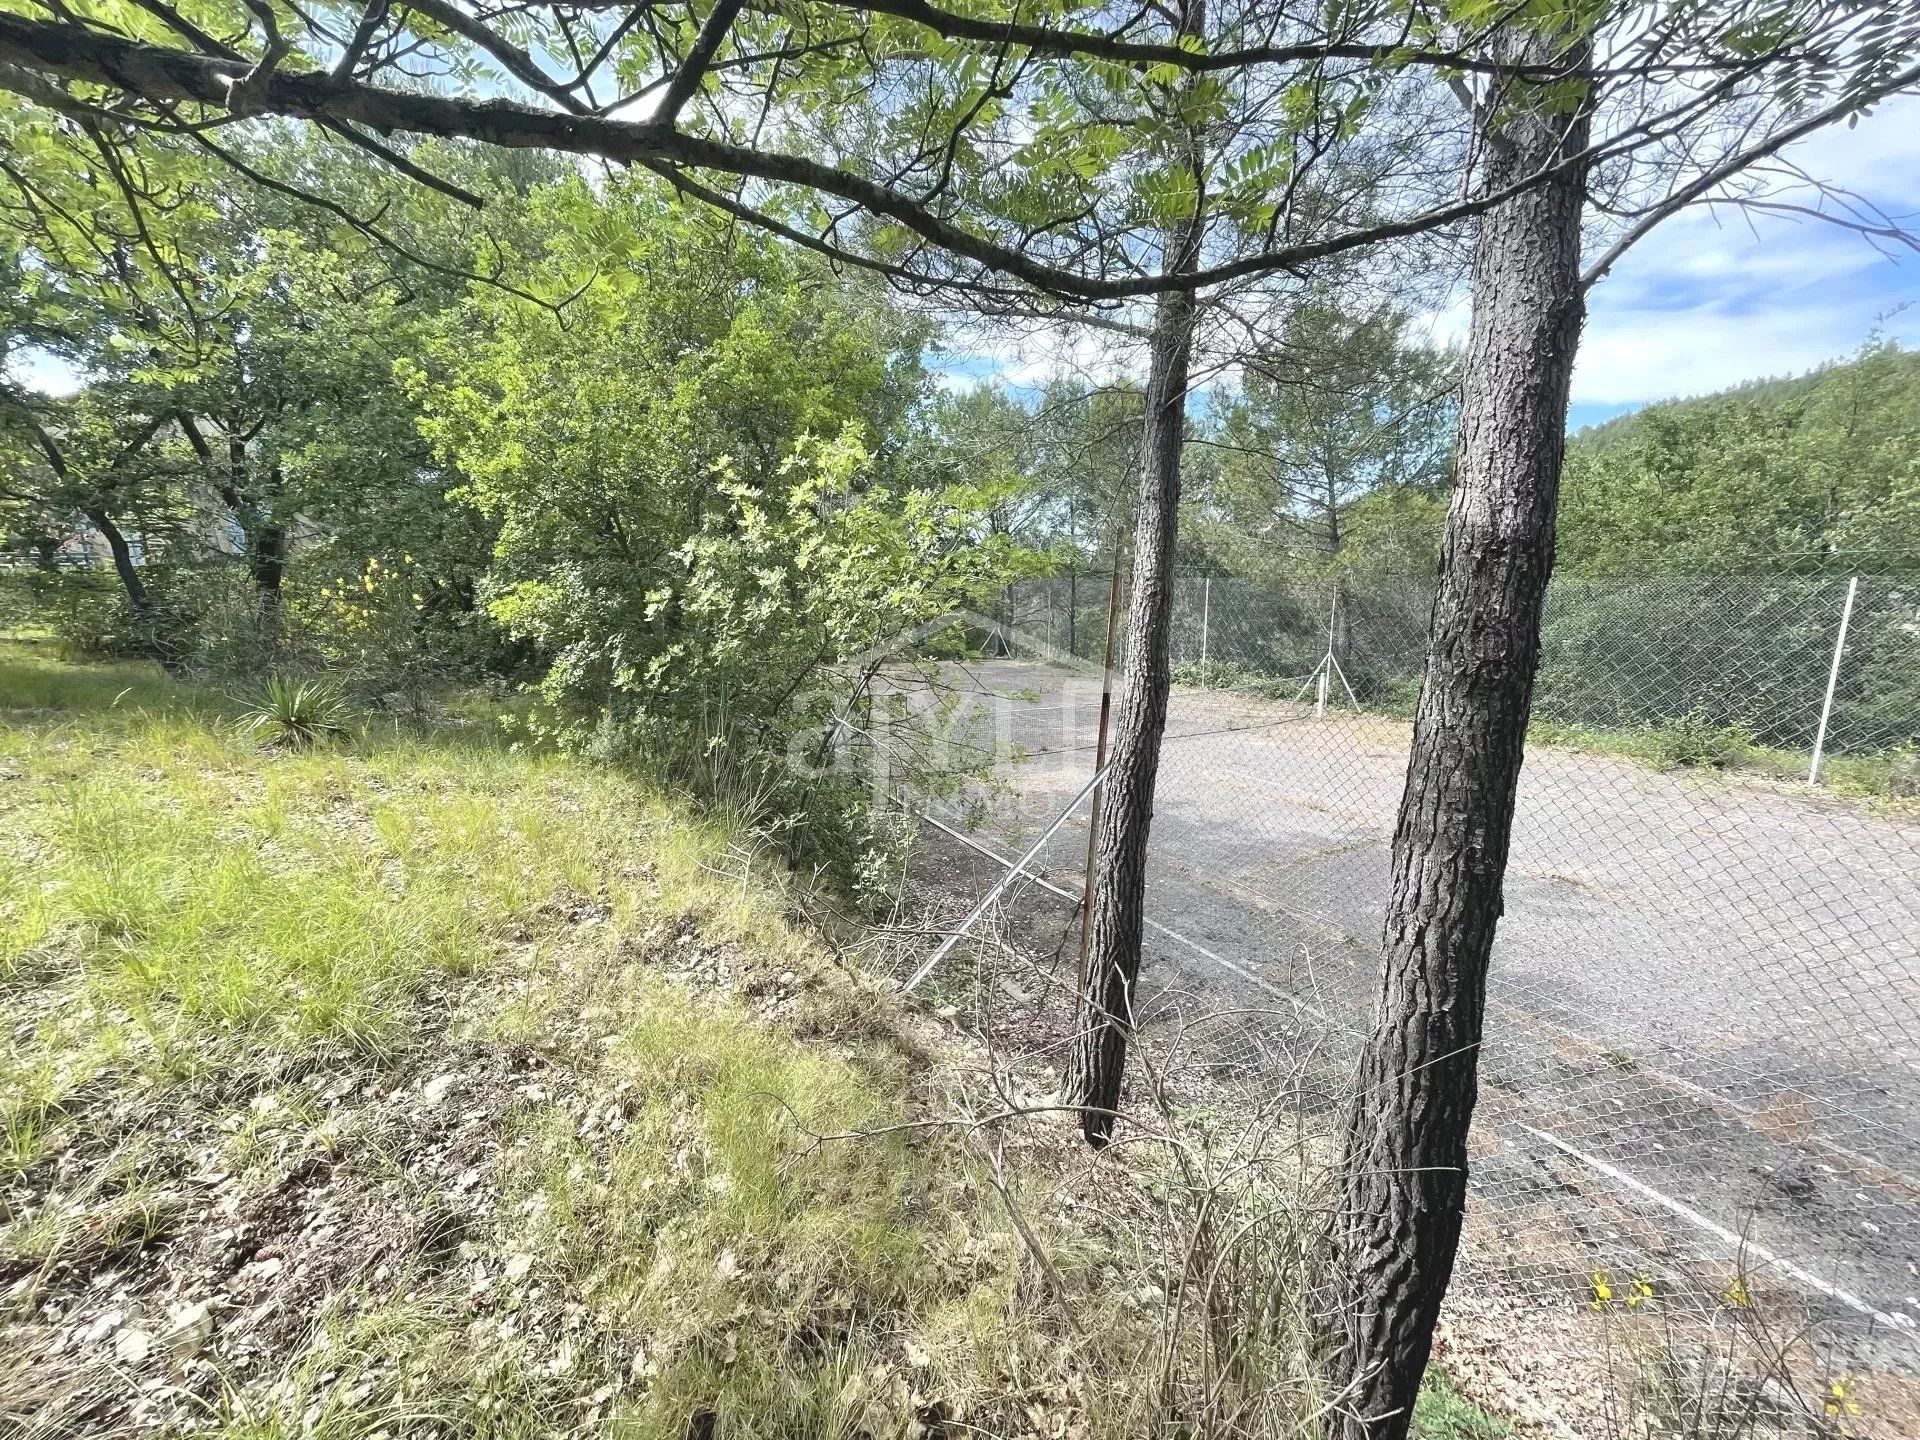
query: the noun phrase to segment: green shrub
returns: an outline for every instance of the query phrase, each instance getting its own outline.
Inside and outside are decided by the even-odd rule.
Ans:
[[[1231,660],[1210,659],[1206,661],[1180,661],[1173,666],[1172,677],[1175,683],[1213,689],[1242,689],[1267,679],[1248,667]]]
[[[1648,758],[1660,768],[1703,768],[1721,770],[1739,767],[1750,758],[1756,746],[1752,733],[1740,725],[1716,724],[1702,710],[1689,711],[1670,725],[1650,729],[1647,734]]]
[[[277,676],[269,680],[257,701],[240,716],[239,732],[269,748],[303,750],[325,741],[343,738],[351,733],[351,711],[344,697],[331,683]]]
[[[1513,1434],[1512,1428],[1467,1397],[1437,1368],[1430,1367],[1417,1400],[1413,1425],[1414,1440],[1505,1440]]]
[[[1251,697],[1274,700],[1292,700],[1300,694],[1302,677],[1267,673],[1233,661],[1211,660],[1205,662],[1182,661],[1173,667],[1173,678],[1176,683],[1218,690],[1228,690]]]

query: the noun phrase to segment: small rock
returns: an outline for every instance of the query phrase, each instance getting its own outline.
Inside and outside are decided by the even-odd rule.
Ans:
[[[169,1326],[162,1338],[162,1342],[176,1361],[184,1361],[199,1354],[213,1334],[215,1323],[209,1302],[202,1301],[176,1308],[169,1317]]]
[[[114,1347],[116,1357],[123,1364],[131,1366],[143,1362],[152,1349],[152,1337],[143,1331],[130,1328],[121,1331],[116,1339]]]
[[[97,1345],[122,1324],[125,1317],[123,1312],[117,1309],[107,1311],[87,1327],[80,1338],[83,1345]]]
[[[425,1104],[431,1106],[439,1104],[449,1088],[454,1084],[458,1077],[452,1073],[446,1073],[435,1077],[427,1082],[423,1088],[422,1097]]]

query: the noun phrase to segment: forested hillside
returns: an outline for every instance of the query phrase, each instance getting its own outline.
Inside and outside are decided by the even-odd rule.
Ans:
[[[1819,570],[1835,565],[1869,570],[1911,566],[1920,547],[1920,355],[1876,339],[1851,359],[1800,377],[1762,381],[1710,396],[1661,404],[1580,433],[1570,446],[1560,521],[1560,564],[1563,572],[1606,573],[1650,566]]]

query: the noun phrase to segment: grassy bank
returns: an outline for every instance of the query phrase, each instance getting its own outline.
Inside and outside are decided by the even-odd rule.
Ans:
[[[1760,745],[1738,729],[1714,727],[1683,719],[1672,724],[1631,729],[1597,729],[1536,719],[1529,730],[1529,741],[1632,759],[1659,771],[1708,771],[1780,782],[1806,783],[1811,754]],[[1911,749],[1825,755],[1819,784],[1826,794],[1868,802],[1875,808],[1906,814],[1920,811],[1920,756]]]
[[[1116,1171],[1114,1193],[1066,1175],[1079,1156],[1034,1132],[1011,1160],[947,1123],[961,1041],[838,962],[827,942],[792,921],[793,881],[725,814],[696,814],[640,780],[565,757],[514,750],[484,721],[421,735],[370,722],[344,742],[299,753],[264,750],[237,733],[231,699],[169,683],[142,667],[74,667],[16,645],[0,649],[0,991],[9,1018],[0,1079],[0,1432],[45,1436],[151,1433],[266,1437],[907,1435],[1117,1436],[1155,1433],[1169,1410],[1154,1256],[1128,1246],[1141,1177]],[[1448,1391],[1429,1402],[1432,1437],[1503,1433]],[[1311,1433],[1309,1389],[1295,1391],[1302,1434]]]

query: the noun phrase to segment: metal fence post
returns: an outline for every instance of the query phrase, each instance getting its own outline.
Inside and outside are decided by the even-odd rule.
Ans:
[[[1207,667],[1209,655],[1210,599],[1211,580],[1209,576],[1203,579],[1203,609],[1201,643],[1200,648],[1201,684],[1207,684]]]
[[[1070,564],[1068,579],[1067,652],[1071,656],[1077,656],[1077,564]]]
[[[1857,576],[1850,579],[1836,638],[1833,656],[1811,758],[1808,780],[1809,786],[1818,784],[1825,742],[1852,612],[1854,607],[1859,581]]]

